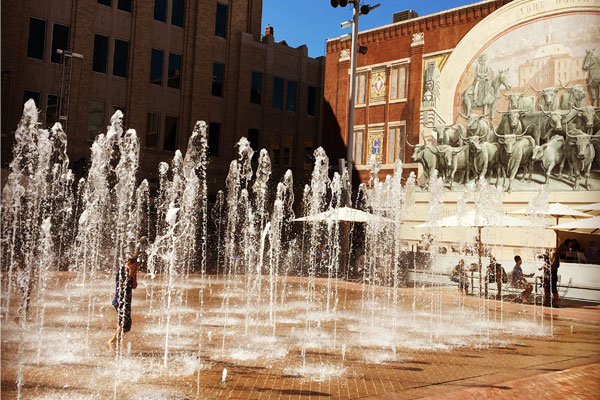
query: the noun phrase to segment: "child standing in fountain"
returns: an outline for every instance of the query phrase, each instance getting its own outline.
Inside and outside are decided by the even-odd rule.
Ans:
[[[115,344],[122,331],[124,334],[130,331],[132,323],[131,312],[132,290],[137,287],[137,272],[140,264],[137,259],[137,254],[133,254],[125,264],[119,267],[116,276],[116,289],[115,296],[112,303],[116,310],[118,315],[118,325],[113,336],[108,342],[109,345]]]

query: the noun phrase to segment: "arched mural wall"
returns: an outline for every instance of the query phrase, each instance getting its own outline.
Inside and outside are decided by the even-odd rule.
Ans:
[[[563,97],[572,95],[573,91],[585,92],[585,99],[575,103],[580,107],[586,106],[594,125],[591,130],[583,118],[573,120],[568,129],[579,127],[594,134],[600,128],[598,108],[593,109],[592,105],[599,106],[594,89],[586,86],[591,75],[600,77],[600,69],[583,69],[587,50],[595,49],[595,55],[600,57],[600,1],[530,0],[511,2],[490,15],[468,32],[451,53],[439,75],[439,99],[435,106],[437,114],[449,124],[457,120],[463,125],[468,125],[466,120],[458,115],[483,115],[486,103],[487,119],[492,121],[497,133],[515,133],[501,130],[502,116],[510,108],[507,94],[525,93],[517,105],[513,100],[513,107],[528,107],[520,111],[529,111],[532,115],[521,114],[520,118],[525,126],[521,127],[533,139],[532,146],[545,144],[560,133],[568,143],[570,137],[557,129],[549,130],[549,117],[539,118],[542,112],[554,111],[542,105],[540,89],[555,88],[555,108],[559,120],[565,121],[568,105],[561,111],[560,103]],[[588,189],[592,191],[600,191],[600,155],[592,163],[590,179],[586,188],[584,177],[585,168],[576,184],[577,167],[573,173],[569,160],[569,146],[564,143],[564,179],[558,176],[559,164],[547,178],[550,192]],[[531,184],[515,182],[505,184],[514,191],[536,191],[546,179],[541,161],[536,161]],[[489,136],[495,142],[494,129],[490,129]],[[506,175],[510,176],[511,172],[505,159]],[[495,179],[496,172],[492,171],[488,179]],[[522,166],[517,176],[524,175]],[[476,79],[477,74],[488,79]],[[600,145],[596,144],[596,148],[600,154]],[[574,123],[581,120],[584,126]],[[454,190],[462,190],[459,184]],[[567,99],[565,104],[574,104]],[[490,93],[486,98],[486,87]]]

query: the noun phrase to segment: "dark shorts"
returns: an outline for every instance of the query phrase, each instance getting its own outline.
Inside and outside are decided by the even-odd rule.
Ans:
[[[118,314],[118,325],[122,328],[123,332],[128,333],[131,329],[132,324],[131,313],[131,307],[123,306],[125,307],[120,307],[113,304]]]

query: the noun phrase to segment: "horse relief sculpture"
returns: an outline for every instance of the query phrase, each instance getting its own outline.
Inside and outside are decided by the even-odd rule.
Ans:
[[[424,143],[414,145],[405,140],[414,150],[411,160],[421,165],[424,173],[424,187],[428,186],[429,178],[436,169],[451,191],[454,183],[466,184],[470,180],[486,179],[510,192],[516,187],[515,180],[523,182],[518,184],[519,190],[535,190],[535,185],[548,184],[552,189],[573,190],[600,190],[600,60],[594,50],[588,50],[580,68],[587,72],[587,84],[581,84],[582,78],[571,85],[559,81],[560,85],[537,88],[531,84],[512,93],[503,93],[503,88],[510,91],[509,68],[500,69],[497,73],[489,67],[485,53],[478,57],[472,84],[462,93],[462,104],[465,113],[457,112],[457,119],[451,124],[424,125],[438,141],[434,144],[426,144],[425,137],[420,131]],[[434,102],[433,92],[428,93],[428,89],[434,87],[425,80],[422,103]],[[500,110],[495,107],[502,93],[502,98]],[[426,78],[434,78],[433,70]]]

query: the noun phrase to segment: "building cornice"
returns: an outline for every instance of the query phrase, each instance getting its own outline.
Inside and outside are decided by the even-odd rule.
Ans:
[[[408,20],[382,26],[362,31],[359,32],[358,42],[363,45],[369,43],[387,39],[405,36],[411,36],[416,33],[420,32],[424,32],[441,27],[461,24],[475,20],[482,19],[504,5],[511,2],[512,0],[487,0],[471,4]],[[350,46],[350,41],[341,41],[339,37],[327,39],[327,53],[339,51]]]

